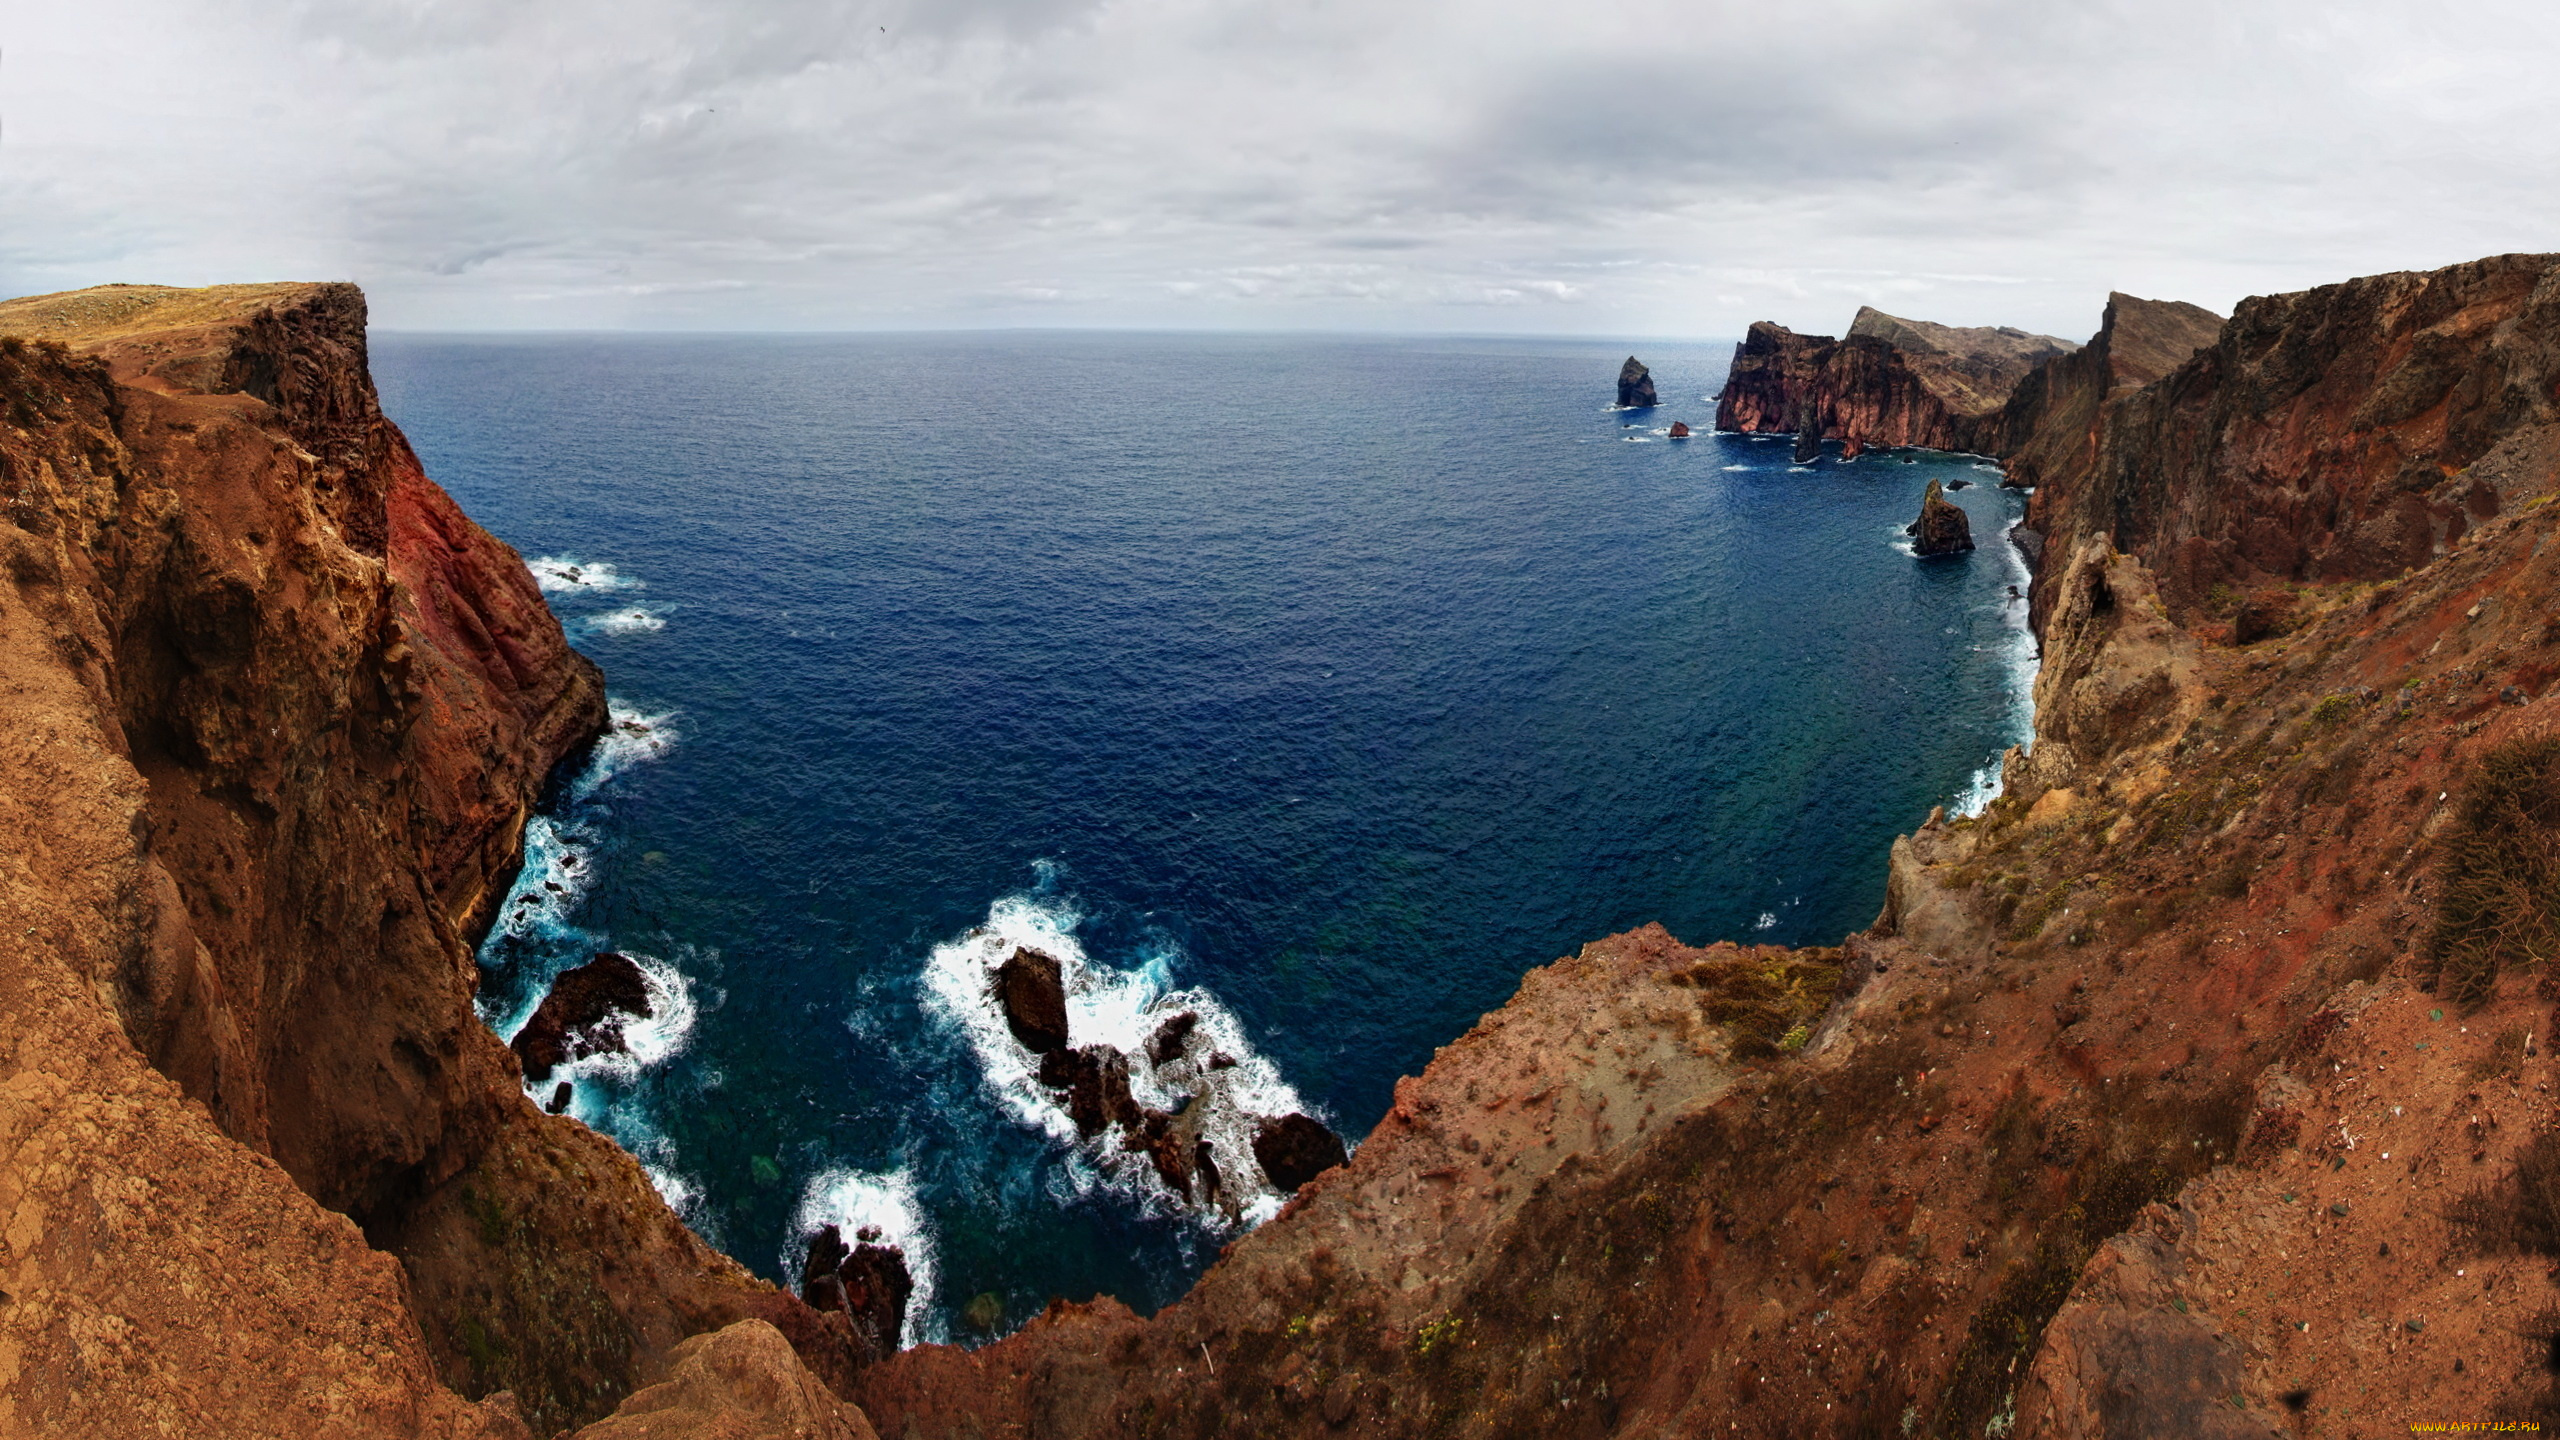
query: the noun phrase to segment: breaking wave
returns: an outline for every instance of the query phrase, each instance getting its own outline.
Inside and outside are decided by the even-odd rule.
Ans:
[[[2008,709],[2002,719],[2006,745],[2025,746],[2032,743],[2034,735],[2034,688],[2040,661],[2037,644],[2029,623],[2028,606],[2023,600],[2010,600],[2004,593],[1992,602],[2002,606],[2000,647]],[[1952,816],[1979,816],[2002,791],[2006,747],[1974,771],[1965,788],[1949,806]],[[2022,551],[2004,530],[2002,543],[1988,547],[1999,555],[2009,576],[2004,583],[2025,595],[2033,577]]]
[[[526,562],[545,595],[572,595],[580,593],[607,592],[641,587],[643,582],[634,577],[625,576],[610,562],[583,562],[569,556],[542,556]]]
[[[665,629],[666,622],[662,616],[644,607],[632,606],[586,618],[581,624],[584,632],[596,634],[625,634],[655,632]]]

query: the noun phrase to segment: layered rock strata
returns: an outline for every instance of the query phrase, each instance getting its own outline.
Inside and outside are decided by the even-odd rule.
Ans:
[[[107,1436],[506,1433],[517,1413],[545,1430],[608,1410],[676,1340],[785,1301],[683,1231],[627,1156],[576,1123],[542,1116],[520,1093],[516,1061],[473,1015],[471,941],[516,866],[522,826],[548,771],[604,722],[597,671],[568,647],[520,559],[458,513],[378,408],[367,369],[363,297],[344,284],[185,289],[122,286],[0,303],[0,650],[12,697],[0,791],[13,844],[0,879],[6,1060],[0,1060],[0,1430]],[[496,1262],[535,1211],[551,1219],[518,1267]],[[498,1172],[511,1158],[541,1157],[531,1194]],[[464,1398],[504,1390],[519,1403],[480,1408]]]
[[[1756,322],[1738,346],[1718,402],[1717,429],[1745,433],[1793,432],[1799,435],[1855,441],[1861,448],[1879,445],[1991,451],[2003,437],[2001,411],[2016,384],[2041,364],[2075,349],[2069,342],[2004,327],[1957,328],[1900,319],[1863,306],[1844,337],[1800,335],[1770,322]]]

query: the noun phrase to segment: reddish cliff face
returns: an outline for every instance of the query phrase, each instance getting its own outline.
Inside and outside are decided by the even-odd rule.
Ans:
[[[2048,473],[2076,473],[2093,461],[2103,406],[2110,398],[2161,378],[2219,337],[2223,318],[2192,304],[2148,300],[2115,292],[2110,295],[2098,334],[2082,349],[2044,362],[2018,381],[2005,402],[1995,454],[2002,458],[2006,484],[2032,488]]]
[[[2381,1432],[2425,1415],[2560,1419],[2546,1363],[2560,1335],[2549,1036],[2560,985],[2542,972],[2560,912],[2543,877],[2560,833],[2560,633],[2543,620],[2560,598],[2560,432],[2527,262],[2497,262],[2246,304],[2214,350],[2101,407],[2092,454],[2160,456],[2168,478],[2149,492],[2056,466],[2038,496],[2049,518],[2036,741],[1985,816],[1930,823],[1894,845],[1885,914],[1838,951],[1689,950],[1656,930],[1607,940],[1545,970],[1412,1081],[1356,1157],[1226,1254],[1183,1302],[1144,1322],[1109,1301],[1057,1306],[1018,1335],[970,1355],[928,1346],[865,1374],[858,1392],[881,1432],[1089,1435],[2273,1435]],[[2225,494],[2389,451],[2455,467],[2441,487],[2497,486],[2499,505],[2384,582],[2303,580],[2280,634],[2241,646],[2110,534],[2170,535]],[[2246,403],[2210,393],[2245,361]],[[2427,380],[2392,382],[2422,352]]]
[[[19,1423],[48,1433],[403,1434],[500,1423],[435,1385],[436,1374],[476,1395],[511,1386],[535,1421],[552,1424],[603,1412],[683,1334],[766,1311],[839,1358],[839,1338],[685,1234],[626,1157],[577,1124],[541,1116],[520,1095],[514,1058],[473,1016],[471,937],[514,864],[522,823],[547,772],[603,724],[596,668],[569,649],[519,557],[458,514],[379,411],[365,366],[364,301],[352,287],[282,285],[191,291],[126,286],[0,303],[1,643],[14,697],[0,801],[17,815],[0,900],[11,921],[0,976],[12,1022],[0,1096],[0,1389]],[[515,1233],[498,1216],[549,1213],[543,1266],[501,1264]],[[534,1314],[577,1363],[550,1365],[505,1322]],[[445,1221],[469,1186],[483,1219],[458,1240]],[[485,1317],[446,1302],[465,1291],[487,1304]],[[365,1247],[358,1224],[408,1265]]]
[[[2045,533],[2107,535],[2158,573],[2166,600],[2182,616],[2210,602],[2227,612],[2238,596],[2273,583],[2391,578],[2441,555],[2472,526],[2500,512],[2513,479],[2549,462],[2539,426],[2560,368],[2560,257],[2502,256],[2435,272],[2382,275],[2243,303],[2214,344],[2126,400],[2106,424],[2086,465],[2058,472],[2030,510],[2029,525]]]
[[[2000,437],[1999,412],[2013,387],[2036,366],[2073,349],[2067,342],[2006,328],[1956,328],[1899,319],[1862,306],[1847,337],[1803,336],[1768,322],[1755,323],[1737,350],[1719,401],[1717,428],[1735,432],[1791,432],[1853,441],[1862,446],[1904,445],[1951,450],[1990,450]]]

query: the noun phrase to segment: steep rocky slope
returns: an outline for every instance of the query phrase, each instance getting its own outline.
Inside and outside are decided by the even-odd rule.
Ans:
[[[2560,1418],[2546,1362],[2560,1348],[2560,1139],[2551,1138],[2553,983],[2538,970],[2560,936],[2560,658],[2558,357],[2544,341],[2560,263],[2514,257],[2245,303],[2215,347],[2102,409],[2095,446],[2048,470],[2037,738],[1986,815],[1931,822],[1894,846],[1885,914],[1835,952],[1692,951],[1655,930],[1607,940],[1547,969],[1413,1080],[1359,1154],[1226,1254],[1185,1301],[1144,1322],[1107,1301],[1061,1306],[974,1355],[927,1346],[864,1374],[857,1390],[882,1435],[2378,1435],[2431,1419]],[[2396,485],[2417,466],[2428,542],[2375,579],[2329,567],[2359,522],[2347,476]],[[2154,570],[2196,552],[2296,580],[2282,625],[2243,645],[2191,579]],[[2268,513],[2296,522],[2288,551],[2263,538]]]
[[[514,866],[522,824],[548,771],[601,727],[605,704],[595,668],[569,649],[520,559],[457,512],[379,411],[366,367],[363,298],[351,286],[274,285],[192,291],[125,286],[0,303],[1,668],[9,675],[0,800],[6,821],[0,1099],[0,1431],[82,1435],[506,1433],[513,1421],[461,1399],[503,1389],[544,1430],[609,1410],[678,1339],[748,1315],[772,1318],[841,1379],[848,1338],[699,1244],[610,1143],[523,1100],[513,1057],[473,1016],[470,941]]]
[[[2157,380],[2217,339],[2224,319],[2186,302],[2148,300],[2120,293],[2110,294],[2097,336],[2078,350],[2042,363],[2017,382],[2004,403],[1999,438],[1990,450],[2004,461],[2005,483],[2023,487],[2036,486],[2046,474],[2079,474],[2093,462],[2101,409],[2110,398]]]
[[[2000,412],[2013,388],[2037,366],[2074,350],[2069,342],[2003,327],[1958,328],[1902,319],[1862,306],[1845,337],[1804,336],[1768,322],[1755,323],[1737,349],[1718,403],[1717,429],[1750,433],[1787,432],[1853,442],[1859,446],[1887,445],[1988,451],[2003,434]]]

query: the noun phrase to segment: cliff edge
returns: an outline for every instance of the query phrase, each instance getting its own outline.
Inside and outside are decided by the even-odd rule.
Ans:
[[[522,826],[550,769],[600,730],[606,711],[597,669],[569,648],[519,557],[460,515],[378,407],[367,366],[364,299],[352,285],[118,286],[0,303],[0,655],[13,721],[0,732],[0,826],[14,837],[0,882],[0,1305],[0,1433],[284,1435],[519,1434],[518,1415],[545,1431],[606,1412],[683,1336],[755,1314],[772,1320],[842,1378],[843,1338],[691,1237],[615,1146],[523,1099],[514,1058],[474,1016],[472,942],[517,864]]]

